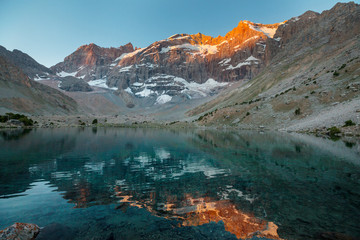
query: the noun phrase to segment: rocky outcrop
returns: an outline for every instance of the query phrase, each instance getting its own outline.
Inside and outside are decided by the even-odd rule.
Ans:
[[[0,239],[7,240],[34,240],[39,233],[40,232],[40,228],[35,224],[23,223],[16,223],[5,229],[0,231]]]
[[[89,84],[85,81],[81,79],[76,78],[71,76],[69,76],[61,78],[61,83],[59,83],[59,88],[66,91],[73,92],[88,92],[92,91],[92,89]]]

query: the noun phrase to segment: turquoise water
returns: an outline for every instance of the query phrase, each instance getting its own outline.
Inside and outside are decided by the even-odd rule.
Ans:
[[[199,130],[193,131],[177,131],[150,129],[88,128],[62,129],[5,130],[0,132],[0,230],[16,222],[35,223],[44,228],[38,239],[235,239],[242,238],[325,239],[332,237],[347,237],[355,239],[360,237],[360,149],[358,144],[327,140],[309,136],[280,133],[261,133],[248,131],[236,132],[223,132]]]

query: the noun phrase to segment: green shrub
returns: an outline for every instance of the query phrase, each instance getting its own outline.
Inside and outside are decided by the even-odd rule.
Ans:
[[[97,124],[98,122],[97,118],[96,120],[95,118],[92,122],[92,124]]]
[[[346,64],[344,64],[338,69],[340,70],[346,67]]]
[[[248,112],[247,111],[246,116],[249,116],[251,114]]]
[[[26,126],[32,126],[34,123],[32,119],[22,114],[7,113],[4,115],[0,115],[0,122],[6,122],[11,119],[15,119],[21,121]]]
[[[33,120],[28,118],[25,116],[26,117],[22,117],[18,119],[19,121],[23,122],[25,126],[32,126],[33,124]]]
[[[328,135],[331,137],[333,137],[342,132],[341,131],[341,130],[335,126],[334,126],[328,129]]]
[[[299,109],[298,107],[295,111],[295,115],[300,115],[301,113],[300,107]]]
[[[345,120],[345,124],[344,127],[357,125],[351,120],[347,120],[346,122]]]
[[[333,74],[334,77],[336,77],[340,75],[339,72],[335,71]]]

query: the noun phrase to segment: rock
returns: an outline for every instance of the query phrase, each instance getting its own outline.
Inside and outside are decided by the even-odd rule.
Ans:
[[[6,122],[8,124],[6,125],[15,126],[23,127],[24,125],[24,123],[16,119],[11,119]]]
[[[71,76],[67,76],[67,77],[60,78],[61,80],[61,84],[60,82],[59,88],[70,92],[88,92],[92,91],[92,89],[88,83],[81,79],[76,78]]]
[[[236,124],[237,123],[241,121],[239,120],[241,119],[237,118],[232,122],[232,124]]]
[[[36,224],[24,223],[16,223],[5,229],[0,231],[0,239],[9,240],[32,240],[36,238],[40,231],[40,229]]]

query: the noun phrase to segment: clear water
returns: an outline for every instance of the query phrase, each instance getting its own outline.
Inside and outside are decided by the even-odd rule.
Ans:
[[[339,141],[335,142],[310,136],[277,133],[197,131],[176,131],[149,129],[84,128],[46,129],[0,131],[0,230],[16,222],[35,223],[44,228],[38,239],[236,239],[240,238],[295,239],[319,239],[327,237],[347,237],[355,239],[360,238],[360,145]]]

